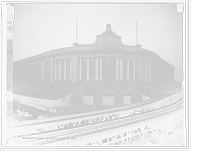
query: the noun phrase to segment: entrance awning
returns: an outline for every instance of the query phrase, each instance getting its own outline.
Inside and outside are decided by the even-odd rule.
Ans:
[[[71,94],[72,93],[66,92],[68,93],[64,92],[57,92],[45,91],[35,90],[19,89],[13,89],[13,94],[24,96],[35,98],[41,99],[56,100],[60,100],[58,99],[65,98],[67,96]]]

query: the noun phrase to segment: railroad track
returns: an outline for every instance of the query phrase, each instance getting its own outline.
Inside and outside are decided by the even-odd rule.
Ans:
[[[180,92],[175,92],[160,98],[158,98],[144,102],[122,106],[110,109],[100,111],[96,111],[89,113],[78,113],[80,114],[62,116],[49,118],[50,119],[40,120],[33,120],[24,122],[16,123],[16,124],[7,129],[10,130],[10,136],[20,135],[32,133],[36,132],[36,129],[43,129],[43,131],[48,130],[53,130],[63,128],[67,126],[67,128],[70,124],[72,127],[85,124],[89,124],[94,122],[98,122],[113,119],[118,118],[122,116],[127,116],[136,113],[144,112],[142,111],[154,107],[154,108],[158,108],[161,106],[166,105],[172,102],[169,99],[174,96],[180,94]],[[168,99],[167,103],[166,99]],[[175,97],[174,100],[176,99]]]
[[[40,133],[33,135],[27,135],[19,137],[14,138],[13,140],[13,144],[18,145],[43,145],[52,144],[56,143],[60,141],[73,140],[77,138],[82,136],[86,136],[100,132],[104,132],[108,130],[114,129],[120,127],[126,126],[131,124],[136,123],[147,120],[151,118],[158,117],[171,112],[175,110],[181,106],[182,104],[182,98],[179,98],[179,99],[172,103],[164,106],[161,106],[155,110],[148,110],[148,111],[141,114],[130,114],[120,118],[111,121],[85,126],[69,129],[57,130],[54,132],[46,132]],[[146,107],[147,109],[147,106],[143,106],[143,108]]]

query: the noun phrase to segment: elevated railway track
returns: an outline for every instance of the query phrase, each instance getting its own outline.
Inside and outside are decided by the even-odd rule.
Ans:
[[[183,98],[179,98],[167,105],[154,109],[149,110],[145,112],[141,112],[136,114],[132,114],[121,117],[115,119],[111,119],[106,121],[102,121],[97,123],[93,123],[83,126],[76,126],[71,128],[67,128],[40,133],[36,133],[31,135],[17,137],[12,139],[11,145],[33,146],[44,145],[78,145],[113,145],[118,142],[128,145],[132,142],[135,136],[141,137],[139,139],[144,139],[147,135],[154,136],[161,133],[174,129],[172,124],[176,124],[181,115],[181,112],[183,108]]]
[[[44,131],[60,129],[65,128],[73,127],[81,125],[85,125],[90,124],[94,122],[99,122],[103,121],[117,118],[130,115],[135,114],[149,110],[155,109],[171,103],[181,96],[181,92],[177,91],[163,97],[153,99],[143,102],[132,104],[121,106],[104,110],[100,110],[92,112],[79,113],[79,114],[61,116],[48,118],[48,119],[29,120],[27,121],[14,123],[12,126],[8,127],[8,129],[10,137],[21,135],[29,134],[38,132],[39,131]]]

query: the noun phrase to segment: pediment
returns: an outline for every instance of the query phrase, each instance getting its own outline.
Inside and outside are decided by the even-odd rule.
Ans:
[[[96,36],[96,41],[93,43],[96,45],[121,45],[123,44],[121,40],[121,36],[117,35],[116,33],[112,31],[111,26],[111,24],[107,24],[106,26],[106,30],[101,34]]]

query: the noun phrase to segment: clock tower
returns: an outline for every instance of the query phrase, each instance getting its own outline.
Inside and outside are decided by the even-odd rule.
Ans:
[[[111,26],[111,25],[109,22],[106,26],[106,30],[101,34],[96,36],[97,37],[95,43],[93,44],[100,45],[123,45],[123,43],[121,41],[121,36],[117,35],[116,33],[112,31]]]

